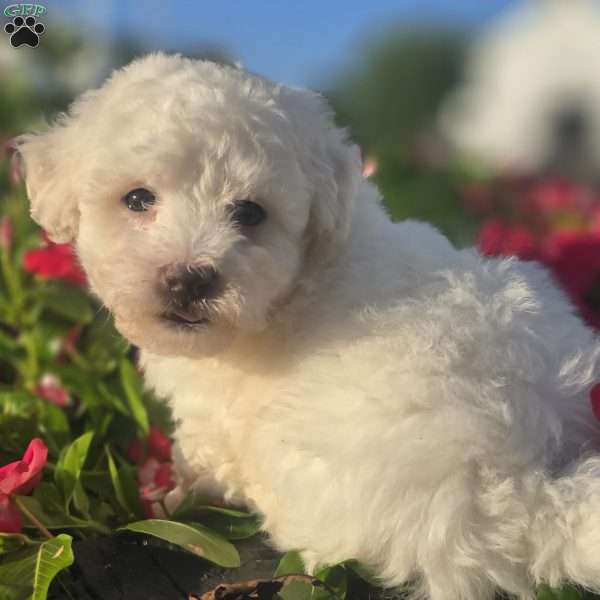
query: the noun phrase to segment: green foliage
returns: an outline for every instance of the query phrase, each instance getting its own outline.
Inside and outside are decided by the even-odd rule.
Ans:
[[[178,520],[189,521],[200,521],[206,526],[230,540],[239,540],[251,537],[258,533],[260,526],[257,516],[246,512],[227,508],[212,506],[195,506],[193,504],[188,507],[180,507],[172,516]]]
[[[300,555],[297,551],[289,551],[283,555],[279,562],[278,566],[275,572],[275,576],[278,577],[297,574],[305,574],[305,569],[304,564]]]
[[[475,222],[461,207],[462,172],[451,162],[444,143],[437,133],[436,120],[442,101],[460,80],[466,44],[465,35],[441,30],[412,30],[394,27],[361,48],[361,52],[352,63],[352,68],[342,73],[325,92],[335,108],[339,124],[349,128],[352,139],[361,146],[363,156],[377,160],[377,170],[373,178],[382,193],[391,216],[396,220],[412,218],[429,222],[440,228],[452,241],[461,246],[472,244]]]
[[[225,567],[240,567],[239,555],[235,547],[219,534],[198,523],[189,524],[164,520],[146,520],[138,522],[131,523],[122,529],[140,533],[147,534],[177,545],[194,554]]]
[[[64,502],[65,512],[68,514],[70,510],[70,504],[74,497],[79,496],[79,504],[87,507],[87,501],[84,501],[85,493],[79,483],[81,472],[85,463],[90,445],[94,435],[91,430],[76,439],[62,450],[54,471],[54,477],[56,484],[62,495]]]
[[[72,564],[74,559],[71,547],[72,538],[64,533],[54,538],[40,544],[37,548],[33,547],[16,554],[0,564],[0,600],[45,600],[51,582],[58,573]]]
[[[74,559],[71,547],[72,537],[62,534],[44,543],[39,547],[36,559],[33,581],[33,592],[31,600],[45,600],[51,581],[59,572],[72,564]]]
[[[138,492],[134,476],[128,466],[123,465],[121,469],[117,468],[109,448],[106,449],[109,472],[115,495],[118,505],[127,519],[132,519],[141,518],[142,511],[139,499]]]
[[[423,132],[432,126],[432,122],[443,98],[460,81],[466,44],[464,35],[439,29],[411,29],[393,26],[382,35],[372,39],[361,47],[351,64],[351,68],[341,73],[326,92],[334,107],[341,123],[350,127],[353,136],[368,153],[381,148],[409,148]]]

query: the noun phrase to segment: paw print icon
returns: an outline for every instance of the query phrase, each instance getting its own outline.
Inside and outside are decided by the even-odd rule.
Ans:
[[[39,36],[43,34],[45,30],[45,26],[41,22],[37,22],[34,16],[30,16],[25,19],[23,17],[17,16],[10,22],[5,25],[4,29],[6,33],[10,35],[10,42],[12,46],[16,48],[23,45],[27,45],[35,49],[39,43]]]

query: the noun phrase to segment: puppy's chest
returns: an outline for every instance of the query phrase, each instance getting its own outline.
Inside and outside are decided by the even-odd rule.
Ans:
[[[147,362],[145,370],[146,381],[161,397],[166,398],[172,408],[174,417],[178,424],[177,436],[180,440],[186,438],[197,447],[197,451],[209,454],[217,453],[237,454],[237,448],[249,434],[260,411],[268,402],[271,395],[271,387],[265,378],[245,373],[234,367],[211,360],[201,361],[158,361]]]

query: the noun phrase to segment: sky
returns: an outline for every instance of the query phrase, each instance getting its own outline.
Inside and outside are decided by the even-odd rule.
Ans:
[[[344,65],[360,47],[361,42],[397,21],[411,27],[418,23],[441,23],[476,31],[510,7],[519,4],[519,0],[343,0],[205,0],[39,0],[48,7],[49,15],[57,16],[71,25],[91,34],[96,31],[134,36],[150,47],[184,51],[193,44],[204,44],[222,47],[249,69],[276,80],[295,85],[311,85],[326,77],[328,73]]]

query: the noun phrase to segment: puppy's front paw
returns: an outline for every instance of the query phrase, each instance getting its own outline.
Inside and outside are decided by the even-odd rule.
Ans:
[[[169,513],[172,514],[177,510],[185,498],[188,496],[189,492],[184,489],[180,486],[178,486],[169,492],[168,492],[164,499],[164,503]]]

